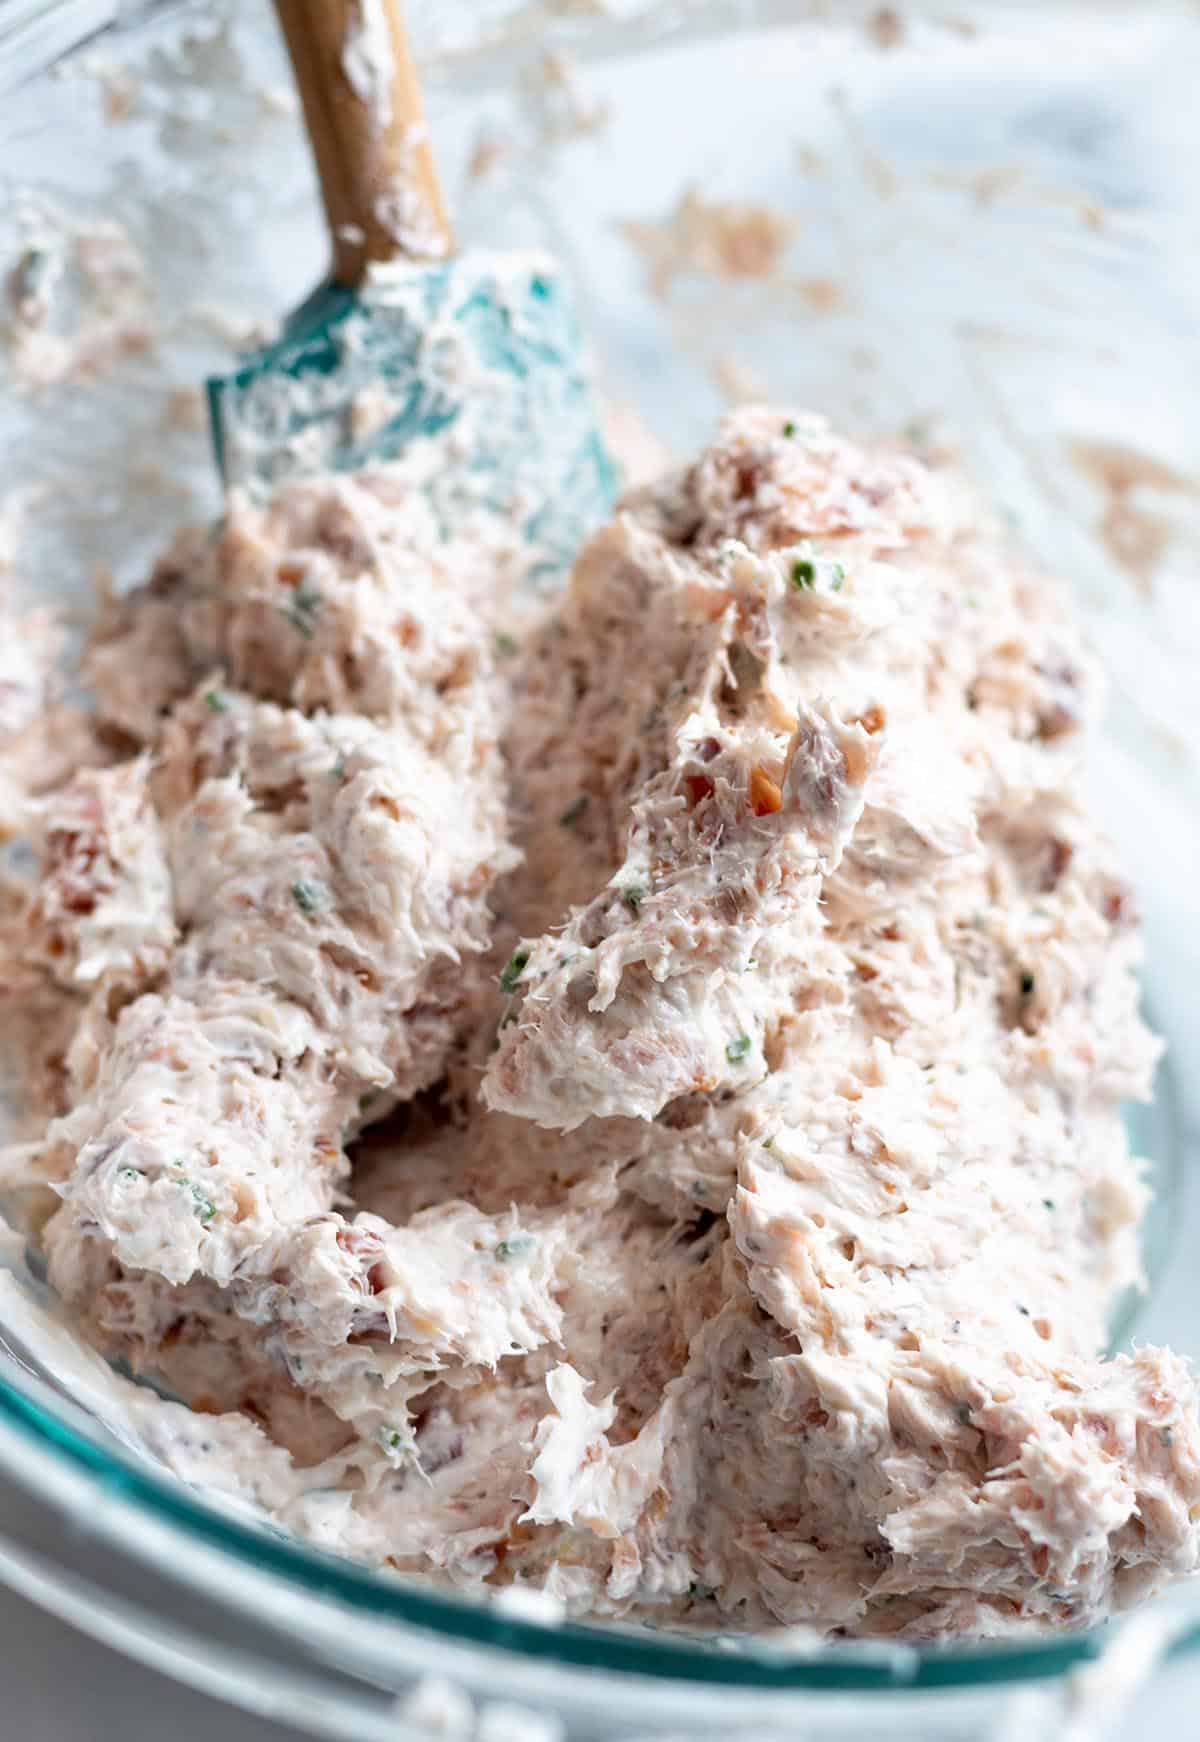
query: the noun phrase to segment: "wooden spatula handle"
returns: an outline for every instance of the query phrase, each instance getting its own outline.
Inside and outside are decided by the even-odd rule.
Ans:
[[[443,258],[451,249],[451,235],[428,144],[422,99],[398,0],[275,0],[275,8],[293,67],[316,164],[332,240],[334,278],[352,288],[362,283],[369,263],[404,258]]]

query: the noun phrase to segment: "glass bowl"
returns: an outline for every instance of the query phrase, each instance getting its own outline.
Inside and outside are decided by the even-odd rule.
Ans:
[[[1200,963],[1190,877],[1200,855],[1197,557],[1200,548],[1200,436],[1191,389],[1200,369],[1200,285],[1191,86],[1200,18],[1173,5],[865,5],[773,0],[485,0],[428,4],[409,8],[429,86],[432,131],[461,237],[496,244],[547,242],[572,267],[594,342],[607,419],[631,478],[696,445],[729,400],[767,396],[828,411],[844,426],[953,448],[1045,562],[1071,579],[1113,683],[1108,730],[1095,758],[1093,796],[1138,880],[1146,921],[1148,1002],[1171,1048],[1154,1104],[1132,1116],[1158,1195],[1144,1234],[1149,1293],[1121,1305],[1113,1337],[1144,1336],[1195,1349],[1199,1295],[1190,1258],[1200,1223],[1190,1178],[1200,1129],[1200,1043],[1191,1006]],[[1007,1722],[1049,1732],[1092,1694],[1110,1712],[1138,1668],[1195,1638],[1200,1597],[1186,1586],[1111,1629],[1006,1646],[807,1645],[785,1637],[693,1644],[644,1629],[555,1624],[531,1604],[473,1602],[324,1556],[166,1476],[119,1432],[96,1370],[54,1325],[16,1246],[0,1294],[0,1466],[50,1522],[38,1532],[5,1518],[0,1577],[100,1637],[196,1685],[324,1736],[463,1734],[470,1700],[485,1732],[517,1704],[527,1737],[859,1736],[948,1737]],[[128,585],[179,522],[213,513],[217,488],[193,389],[294,306],[323,269],[324,247],[311,168],[267,3],[131,7],[108,0],[0,0],[0,260],[6,269],[48,229],[80,228],[103,246],[74,252],[54,345],[35,358],[36,386],[0,362],[0,453],[10,508],[0,536],[0,572],[10,592],[79,603],[97,566]]]

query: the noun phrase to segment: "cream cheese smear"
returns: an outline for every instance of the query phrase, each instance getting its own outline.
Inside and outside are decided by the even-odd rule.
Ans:
[[[1106,1314],[1138,1274],[1138,1225],[1147,1197],[1120,1105],[1148,1093],[1158,1046],[1138,1016],[1138,933],[1131,892],[1081,801],[1081,758],[1098,706],[1098,679],[1057,586],[1014,549],[956,473],[894,448],[861,448],[802,412],[750,407],[731,415],[693,465],[628,495],[551,598],[517,580],[510,539],[442,538],[404,465],[282,484],[265,503],[233,496],[220,529],[182,533],[139,591],[103,602],[81,657],[94,712],[62,701],[53,623],[12,631],[0,687],[4,821],[37,861],[3,892],[4,1031],[24,1070],[25,1129],[0,1159],[0,1175],[78,1337],[175,1398],[140,1395],[139,1435],[185,1479],[241,1497],[322,1547],[468,1591],[532,1588],[583,1614],[723,1630],[805,1624],[828,1635],[995,1636],[1086,1625],[1196,1568],[1200,1543],[1200,1444],[1194,1381],[1183,1359],[1156,1347],[1106,1358]]]

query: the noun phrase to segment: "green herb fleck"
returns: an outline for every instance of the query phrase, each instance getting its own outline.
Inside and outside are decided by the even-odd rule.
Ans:
[[[788,419],[783,426],[783,434],[786,438],[790,438],[794,437],[797,431],[797,426],[794,420]]]
[[[1056,1209],[1056,1201],[1050,1198],[1043,1198],[1042,1202],[1046,1209],[1052,1211]]]
[[[537,1242],[532,1235],[525,1234],[516,1236],[499,1242],[494,1249],[495,1257],[503,1263],[528,1256]]]
[[[519,948],[512,955],[500,974],[499,981],[501,990],[507,994],[513,994],[530,959],[529,952]]]
[[[345,751],[339,750],[330,771],[332,778],[340,782],[346,778],[347,763]]]
[[[501,657],[511,657],[517,653],[519,644],[511,634],[505,631],[498,631],[494,636],[494,646],[497,655]]]
[[[971,1417],[971,1410],[969,1405],[965,1402],[958,1402],[955,1406],[955,1413],[960,1423],[964,1425],[970,1425]]]
[[[1173,1443],[1174,1438],[1173,1429],[1169,1426],[1161,1429],[1161,1440],[1164,1445],[1169,1446]]]
[[[306,639],[312,638],[322,603],[322,594],[306,579],[302,579],[284,610],[284,615],[293,627]]]
[[[744,1061],[750,1054],[752,1047],[752,1042],[749,1034],[743,1034],[727,1044],[725,1050],[727,1059],[730,1064],[738,1064]]]
[[[391,1431],[388,1435],[388,1444],[391,1448],[398,1449],[402,1447],[403,1443],[403,1437],[399,1431]]]
[[[636,916],[639,912],[646,895],[645,887],[637,886],[632,886],[622,891],[622,899]]]
[[[326,904],[327,892],[323,885],[316,881],[300,880],[291,885],[291,894],[296,904],[303,913],[310,914],[318,911]]]
[[[204,700],[209,710],[214,714],[222,714],[228,712],[228,703],[222,691],[217,688],[213,688],[205,692]]]
[[[798,559],[792,563],[790,579],[793,587],[799,590],[811,590],[815,588],[816,578],[816,571],[815,564],[809,559]]]
[[[128,1180],[136,1180],[142,1177],[140,1170],[132,1167],[123,1167],[120,1171],[120,1178]]]
[[[762,1147],[769,1151],[773,1149],[775,1138],[775,1133],[762,1140]]]
[[[19,258],[12,269],[9,278],[10,297],[19,314],[30,305],[36,305],[44,301],[44,293],[53,274],[53,267],[50,254],[45,250],[30,246]]]
[[[1020,995],[1023,1000],[1028,1000],[1033,996],[1036,983],[1034,975],[1028,971],[1021,974],[1019,985]]]
[[[1025,1306],[1017,1302],[1017,1310],[1022,1316],[1029,1317],[1030,1313],[1029,1309]]]
[[[845,571],[842,564],[836,562],[832,565],[831,574],[831,590],[837,592],[842,589],[845,579]]]
[[[376,1100],[378,1096],[378,1090],[368,1090],[358,1097],[357,1105],[359,1112],[365,1113]]]
[[[567,827],[574,825],[582,816],[587,809],[590,801],[590,794],[582,793],[569,804],[559,818],[560,825]]]
[[[213,1220],[216,1214],[216,1207],[212,1200],[207,1197],[201,1188],[191,1182],[186,1182],[193,1199],[194,1210],[201,1223],[206,1226]]]

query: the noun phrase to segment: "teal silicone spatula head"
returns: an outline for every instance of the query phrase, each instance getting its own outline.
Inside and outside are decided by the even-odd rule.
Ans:
[[[234,373],[207,382],[215,452],[225,482],[258,492],[289,476],[407,459],[444,532],[459,532],[480,514],[501,520],[524,535],[534,576],[560,571],[586,533],[611,510],[615,480],[598,432],[583,347],[567,286],[552,261],[526,252],[454,254],[428,147],[420,95],[399,11],[390,0],[275,0],[296,76],[333,242],[332,275],[288,318],[279,340],[247,358]]]

